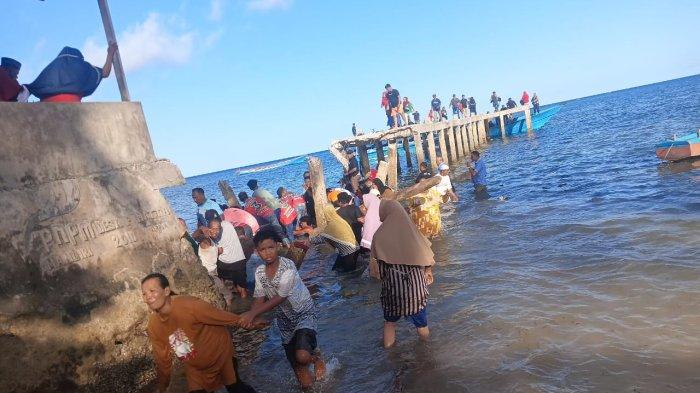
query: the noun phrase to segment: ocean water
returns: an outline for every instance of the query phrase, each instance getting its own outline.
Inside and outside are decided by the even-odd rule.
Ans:
[[[339,276],[330,270],[334,256],[312,251],[300,271],[319,308],[318,343],[330,367],[328,378],[313,389],[324,392],[700,392],[700,195],[700,162],[662,163],[654,156],[654,144],[674,133],[681,135],[700,129],[700,75],[561,103],[561,111],[533,135],[491,141],[482,154],[488,168],[491,200],[475,203],[471,186],[463,181],[455,183],[460,202],[443,206],[444,235],[432,243],[437,262],[428,309],[431,339],[420,343],[409,321],[399,323],[396,346],[386,351],[381,346],[382,318],[378,284],[362,276]],[[267,170],[240,174],[231,170],[189,178],[186,185],[162,190],[178,214],[194,226],[194,206],[189,194],[192,187],[202,186],[210,197],[221,198],[216,182],[227,179],[236,191],[246,190],[245,183],[252,176],[272,192],[280,185],[301,193],[301,178],[306,166],[303,158],[242,168]],[[274,329],[248,343],[247,336],[239,337],[242,378],[262,392],[299,391]],[[340,167],[327,152],[313,154],[323,159],[327,180],[339,178]]]

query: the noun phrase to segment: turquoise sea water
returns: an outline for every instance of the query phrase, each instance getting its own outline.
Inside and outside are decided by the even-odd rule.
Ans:
[[[319,344],[333,371],[326,382],[319,384],[315,391],[332,392],[667,392],[700,392],[700,364],[700,250],[700,162],[660,163],[654,154],[654,145],[672,134],[682,135],[700,129],[700,75],[561,103],[561,111],[533,135],[492,141],[484,150],[491,196],[508,196],[507,200],[474,201],[470,183],[456,182],[459,203],[444,206],[444,235],[433,243],[437,264],[429,301],[430,342],[419,344],[409,322],[401,323],[396,347],[385,351],[380,345],[382,323],[378,284],[364,277],[338,276],[330,270],[333,256],[312,252],[300,270],[319,307]],[[216,181],[227,179],[236,191],[246,190],[245,182],[253,177],[272,192],[280,185],[301,193],[301,178],[306,166],[303,158],[242,168],[245,173],[230,170],[188,178],[185,185],[162,190],[177,213],[194,226],[194,206],[189,193],[192,187],[202,186],[210,197],[221,198]],[[289,392],[297,388],[274,329],[264,340],[241,351],[241,372],[245,380],[262,392]],[[322,159],[327,179],[337,179],[341,168],[328,152],[313,153]]]

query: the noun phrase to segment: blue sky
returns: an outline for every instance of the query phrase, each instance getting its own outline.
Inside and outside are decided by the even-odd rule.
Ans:
[[[447,102],[452,93],[474,95],[480,112],[486,111],[489,93],[494,89],[503,97],[517,98],[524,89],[538,94],[544,104],[700,73],[700,53],[697,40],[700,35],[700,1],[519,1],[515,2],[463,1],[402,1],[214,0],[110,0],[110,6],[133,100],[142,102],[157,155],[174,161],[186,176],[199,174],[326,149],[332,140],[348,136],[353,121],[362,129],[382,128],[386,119],[379,105],[382,86],[388,82],[413,101],[423,116],[433,92]],[[28,84],[65,45],[77,47],[96,64],[103,64],[106,45],[96,0],[16,0],[4,5],[0,18],[0,55],[15,57],[24,64],[19,80]],[[120,98],[113,76],[101,85],[90,101],[114,101]]]

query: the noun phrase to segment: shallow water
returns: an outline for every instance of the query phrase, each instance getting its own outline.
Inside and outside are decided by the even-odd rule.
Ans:
[[[444,209],[445,235],[433,243],[437,264],[429,303],[430,341],[419,343],[409,322],[399,323],[397,346],[384,351],[380,344],[382,324],[378,284],[357,276],[339,277],[330,270],[332,256],[313,253],[300,271],[314,294],[320,317],[318,341],[332,371],[315,392],[591,392],[700,392],[700,312],[700,164],[660,164],[654,154],[654,144],[674,133],[681,134],[700,129],[700,76],[693,77],[566,102],[555,117],[534,135],[491,142],[483,154],[489,171],[490,195],[509,197],[506,201],[491,200],[475,203],[469,183],[456,184],[461,201]],[[305,163],[299,162],[265,172],[236,176],[231,171],[190,178],[185,186],[163,190],[177,212],[192,223],[194,210],[188,190],[200,185],[216,196],[216,180],[227,178],[238,192],[252,175],[273,192],[278,184],[298,190]],[[261,392],[288,392],[297,388],[275,331],[255,350],[242,355],[242,377]],[[339,167],[327,153],[322,153],[327,177],[337,178]]]

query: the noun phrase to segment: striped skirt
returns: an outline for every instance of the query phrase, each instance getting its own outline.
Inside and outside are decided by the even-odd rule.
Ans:
[[[388,264],[380,260],[378,264],[382,284],[381,299],[383,311],[385,317],[401,317],[414,315],[421,311],[427,304],[428,291],[424,275],[425,268],[421,266],[416,266]]]

